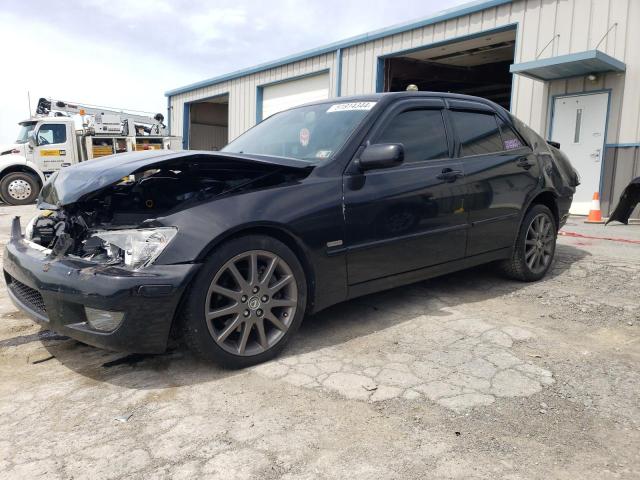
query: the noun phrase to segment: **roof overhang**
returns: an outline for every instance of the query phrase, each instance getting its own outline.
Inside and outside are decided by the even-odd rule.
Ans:
[[[514,74],[519,74],[537,80],[546,81],[586,75],[595,73],[612,72],[623,72],[627,69],[625,63],[610,56],[599,50],[589,50],[587,51],[564,55],[533,61],[514,64],[510,65],[510,72]]]

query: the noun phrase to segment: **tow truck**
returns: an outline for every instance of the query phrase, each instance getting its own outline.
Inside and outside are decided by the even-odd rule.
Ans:
[[[121,110],[81,104],[53,99],[39,98],[35,115],[19,123],[21,128],[16,143],[0,148],[0,200],[9,205],[23,205],[33,203],[47,178],[55,172],[66,166],[96,158],[139,150],[182,149],[179,137],[170,137],[162,114]],[[81,127],[77,129],[77,120],[81,120]]]

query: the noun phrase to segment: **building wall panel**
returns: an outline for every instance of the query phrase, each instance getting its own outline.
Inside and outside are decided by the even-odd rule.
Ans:
[[[330,94],[334,97],[336,89],[335,73],[335,53],[330,53],[317,56],[242,77],[212,85],[199,88],[173,96],[170,98],[172,135],[182,136],[184,104],[228,93],[229,97],[229,140],[233,139],[255,124],[256,116],[256,90],[259,85],[327,69],[331,70]],[[354,56],[353,61],[359,60]]]
[[[619,23],[605,38],[599,49],[626,62],[628,71],[624,75],[605,74],[594,83],[579,78],[543,83],[519,76],[513,78],[512,111],[535,130],[546,133],[549,127],[551,99],[553,95],[606,88],[612,89],[612,106],[609,121],[608,142],[637,142],[640,137],[640,62],[636,51],[640,41],[640,29],[634,27],[640,22],[640,1],[630,0],[515,0],[511,3],[387,36],[343,49],[341,88],[342,96],[376,92],[378,57],[455,39],[505,25],[518,24],[515,57],[516,63],[593,49],[614,22]],[[229,135],[231,140],[254,124],[256,116],[256,87],[262,84],[329,68],[331,81],[330,92],[333,97],[336,91],[336,58],[334,53],[326,53],[220,84],[201,88],[171,98],[171,122],[174,133],[180,135],[184,102],[228,92],[230,97],[230,110]]]

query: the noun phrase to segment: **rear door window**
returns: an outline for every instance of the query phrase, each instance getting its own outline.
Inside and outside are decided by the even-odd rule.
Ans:
[[[437,159],[448,158],[449,154],[446,133],[441,109],[414,109],[399,113],[384,129],[374,143],[398,143],[403,145],[405,162],[409,163]]]
[[[464,111],[451,111],[451,118],[461,146],[460,156],[469,156],[486,154],[500,152],[504,150],[503,142],[495,115],[491,113],[472,112]]]
[[[500,118],[498,117],[498,122],[502,138],[503,146],[503,150],[507,151],[512,150],[518,149],[524,146],[523,142],[513,129]]]

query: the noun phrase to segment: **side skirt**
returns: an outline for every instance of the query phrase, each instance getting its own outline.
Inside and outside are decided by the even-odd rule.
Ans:
[[[435,277],[469,268],[494,261],[509,258],[512,251],[512,247],[508,247],[497,250],[441,264],[407,272],[352,285],[348,286],[348,299],[349,299],[400,286],[413,283]]]

